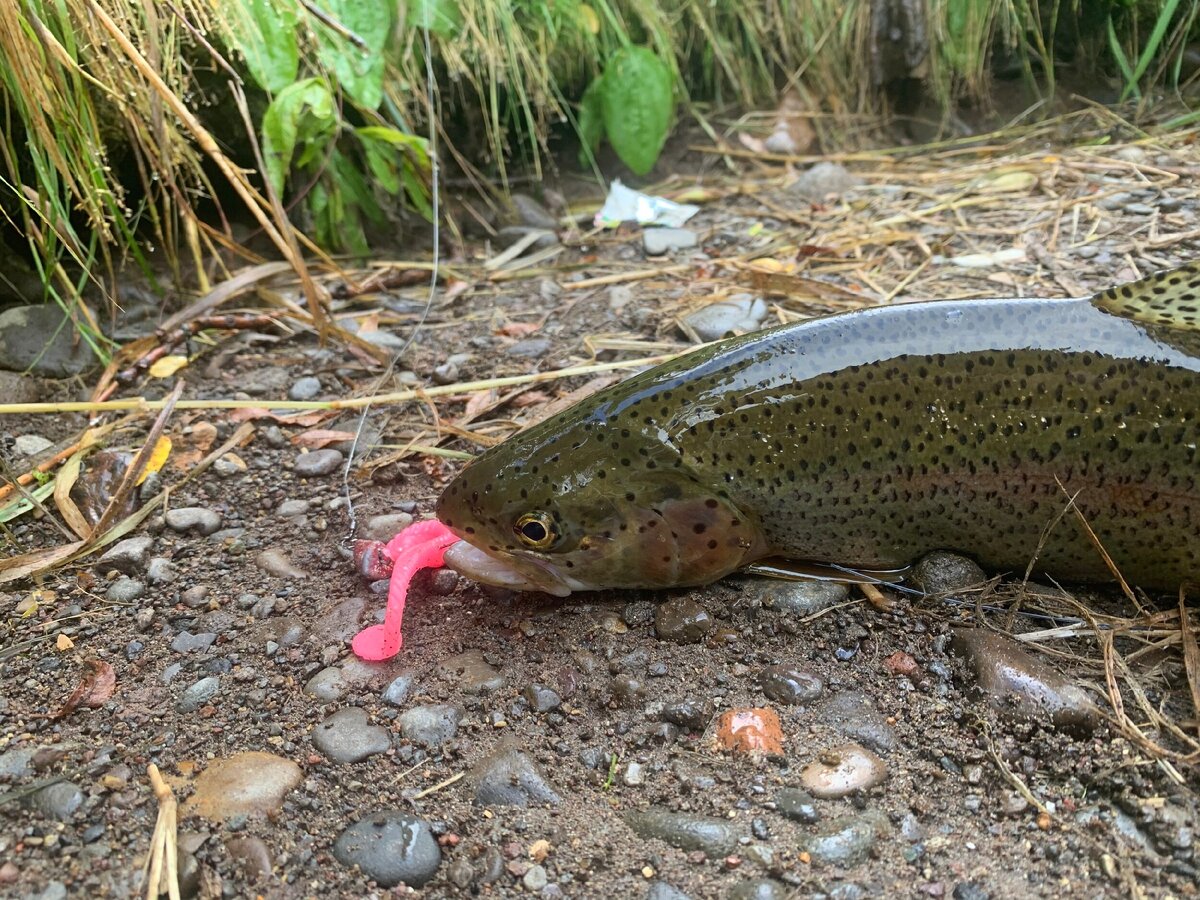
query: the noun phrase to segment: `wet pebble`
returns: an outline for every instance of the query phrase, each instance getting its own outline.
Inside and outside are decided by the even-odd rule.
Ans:
[[[146,590],[144,582],[122,574],[106,591],[106,599],[115,603],[130,603],[144,596]]]
[[[164,557],[154,557],[150,559],[146,572],[147,579],[151,585],[160,586],[175,581],[177,574],[174,564],[168,559]]]
[[[43,814],[62,821],[68,821],[84,802],[84,796],[80,787],[71,781],[60,781],[40,789],[29,798],[29,806]]]
[[[551,787],[530,757],[510,744],[505,744],[473,766],[470,772],[470,779],[473,787],[475,804],[487,806],[507,806],[526,807],[532,804],[558,805],[562,800],[555,790]]]
[[[762,324],[768,311],[766,304],[760,297],[747,295],[708,305],[685,315],[684,320],[702,341],[718,340],[733,332],[747,332],[757,330]]]
[[[268,753],[249,750],[224,759],[214,760],[195,780],[193,793],[184,803],[185,812],[194,813],[211,820],[221,820],[233,817],[267,813],[280,809],[287,795],[300,783],[302,776],[299,766],[290,760]]]
[[[482,653],[477,650],[470,650],[445,660],[440,665],[441,670],[455,679],[460,689],[466,694],[490,694],[502,688],[507,680],[497,669],[487,662]]]
[[[978,882],[972,881],[958,883],[954,888],[952,894],[953,900],[990,900],[991,896],[984,886]]]
[[[764,605],[788,614],[804,617],[817,613],[829,607],[846,601],[849,596],[849,586],[839,583],[815,581],[792,582],[761,578],[747,580],[745,589],[751,596],[760,598]]]
[[[707,701],[687,699],[677,701],[668,702],[663,708],[661,713],[663,720],[684,728],[694,731],[704,731],[713,714],[712,706]]]
[[[871,700],[861,693],[850,691],[844,691],[833,695],[820,705],[817,712],[819,720],[832,727],[840,733],[866,745],[876,752],[886,754],[895,748],[897,741],[895,731],[882,714],[877,710]]]
[[[402,673],[391,681],[383,692],[382,699],[387,703],[393,706],[399,707],[404,705],[411,689],[414,677],[411,673]]]
[[[423,705],[410,708],[398,717],[397,722],[402,736],[409,741],[431,749],[438,748],[455,737],[463,711],[453,705]]]
[[[698,237],[695,231],[684,228],[658,227],[651,227],[643,230],[643,247],[647,256],[660,256],[673,251],[693,248],[698,245]]]
[[[636,834],[645,839],[658,839],[678,849],[689,851],[702,851],[712,858],[727,855],[737,848],[740,833],[730,821],[684,812],[674,812],[660,808],[651,808],[644,811],[632,811],[626,814],[626,821]]]
[[[706,609],[695,601],[687,597],[673,597],[660,604],[655,611],[654,621],[656,634],[660,640],[666,640],[684,644],[699,643],[713,627],[713,619]]]
[[[402,530],[413,523],[413,516],[407,513],[398,512],[390,514],[373,516],[367,520],[363,536],[365,539],[376,540],[386,543]]]
[[[875,754],[856,743],[848,743],[823,750],[816,760],[808,764],[801,770],[799,778],[802,786],[815,797],[825,799],[835,799],[868,789],[882,782],[887,776],[887,765]]]
[[[267,845],[259,838],[250,837],[248,838],[232,838],[226,841],[225,847],[231,858],[237,862],[247,880],[252,883],[269,877],[272,872],[272,858]]]
[[[299,454],[294,461],[294,471],[297,476],[306,478],[327,476],[341,470],[345,457],[339,450],[328,448]]]
[[[783,736],[778,715],[770,708],[740,708],[726,711],[718,720],[717,741],[720,746],[735,753],[763,753],[777,755],[783,754]]]
[[[174,531],[182,533],[196,533],[206,536],[211,535],[220,529],[222,521],[221,515],[214,511],[204,507],[183,507],[169,510],[164,517],[165,524]]]
[[[305,685],[304,692],[320,702],[334,702],[344,695],[348,687],[340,669],[336,667],[325,667],[312,676]]]
[[[206,705],[218,696],[220,689],[220,679],[216,676],[207,676],[190,685],[182,694],[177,704],[177,709],[183,713],[190,713]]]
[[[308,573],[296,566],[283,551],[276,549],[267,549],[258,554],[255,559],[256,566],[271,575],[284,578],[302,579],[308,577]]]
[[[777,809],[786,817],[806,824],[813,824],[819,820],[820,815],[817,809],[814,797],[805,791],[793,788],[782,788],[775,793],[775,801]]]
[[[752,881],[742,882],[734,886],[725,896],[730,900],[781,900],[788,895],[781,884],[769,879],[757,879]]]
[[[523,690],[522,695],[533,711],[541,713],[549,712],[561,707],[562,701],[558,693],[547,686],[539,683],[532,683]]]
[[[848,867],[864,861],[879,838],[887,831],[888,825],[886,818],[881,813],[870,811],[860,815],[839,817],[818,828],[816,834],[803,836],[800,841],[800,849],[809,853],[813,863]]]
[[[767,699],[780,704],[797,705],[809,703],[819,698],[823,691],[823,681],[819,676],[809,670],[800,667],[780,666],[770,666],[762,672],[759,679],[762,690]]]
[[[145,569],[154,538],[149,535],[141,535],[136,537],[124,539],[114,545],[97,560],[97,568],[102,572],[115,570],[126,575],[135,575]]]
[[[311,400],[320,394],[322,387],[319,378],[312,376],[303,376],[295,381],[288,390],[288,398],[297,401],[304,401]]]
[[[1100,721],[1100,713],[1084,690],[1047,664],[1030,655],[1015,641],[984,629],[958,629],[954,634],[950,647],[966,660],[976,679],[978,687],[1001,714],[1018,721],[1046,724],[1077,733],[1090,733]]]
[[[912,583],[928,594],[946,594],[978,586],[987,581],[985,573],[974,561],[960,555],[945,551],[934,551],[921,558],[913,568],[909,576]]]
[[[410,887],[419,888],[434,877],[441,863],[441,853],[429,824],[422,819],[400,811],[384,810],[359,820],[350,826],[338,838],[333,847],[334,856],[344,865],[358,867],[370,879],[382,886],[390,888],[402,882]]]
[[[370,724],[366,711],[357,707],[346,707],[330,715],[315,728],[312,735],[313,744],[317,749],[335,762],[345,764],[359,762],[371,756],[387,751],[391,746],[390,732],[382,726]]]

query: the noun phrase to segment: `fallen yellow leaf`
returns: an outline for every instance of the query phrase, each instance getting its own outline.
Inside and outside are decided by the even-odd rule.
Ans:
[[[168,378],[184,367],[188,364],[188,360],[186,356],[178,355],[168,355],[157,360],[149,367],[149,374],[155,378]]]
[[[73,641],[67,636],[61,633],[57,636],[56,643],[57,650],[64,652],[73,649],[74,645]]]
[[[138,480],[139,485],[152,473],[161,470],[170,455],[172,447],[172,440],[165,435],[161,435],[158,440],[144,470]]]

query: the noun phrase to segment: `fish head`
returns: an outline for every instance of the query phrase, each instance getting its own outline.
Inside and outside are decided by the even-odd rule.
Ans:
[[[517,435],[473,461],[446,487],[437,504],[437,517],[464,540],[446,551],[445,564],[471,580],[517,590],[537,590],[563,597],[572,592],[610,588],[659,588],[708,583],[766,554],[758,522],[739,511],[725,491],[688,471],[675,451],[659,440],[631,441],[628,434],[614,442],[590,429],[546,438],[544,434]]]

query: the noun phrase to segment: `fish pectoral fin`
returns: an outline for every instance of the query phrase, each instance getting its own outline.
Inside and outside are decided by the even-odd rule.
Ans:
[[[1155,273],[1144,278],[1105,290],[1094,295],[1090,300],[1093,305],[1111,314],[1151,325],[1200,332],[1200,262],[1193,262],[1178,268]]]
[[[738,572],[793,581],[820,581],[852,584],[863,583],[875,583],[896,584],[902,582],[910,567],[894,569],[871,569],[816,563],[779,557],[770,557],[741,568]]]

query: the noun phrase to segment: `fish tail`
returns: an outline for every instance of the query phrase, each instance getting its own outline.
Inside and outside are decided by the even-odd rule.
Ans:
[[[1107,289],[1094,295],[1091,299],[1093,305],[1111,314],[1147,324],[1192,331],[1200,331],[1200,262],[1192,262],[1178,268],[1155,273],[1138,280]]]

